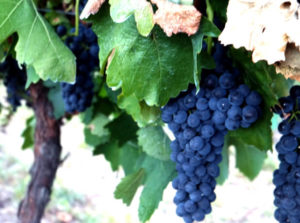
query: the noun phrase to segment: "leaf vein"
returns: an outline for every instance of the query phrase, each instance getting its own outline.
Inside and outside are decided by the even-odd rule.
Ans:
[[[0,27],[1,29],[8,20],[9,18],[10,20],[11,15],[16,11],[19,6],[24,0],[20,0],[16,5],[11,11],[8,15],[0,25]]]
[[[35,11],[36,14],[43,27],[48,39],[50,44],[54,50],[57,60],[58,58],[59,64],[60,62],[59,58],[61,57],[58,53],[56,48],[55,45],[54,45],[47,28],[46,25],[38,12],[36,7],[34,3],[33,4],[33,0],[31,0],[31,2]]]
[[[37,15],[36,15],[34,20],[30,28],[30,30],[28,34],[28,36],[26,40],[24,52],[24,57],[26,57],[28,46],[30,38],[31,35],[35,24],[37,20]]]

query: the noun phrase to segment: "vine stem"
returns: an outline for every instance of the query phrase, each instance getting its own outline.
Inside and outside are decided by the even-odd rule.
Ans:
[[[79,33],[79,1],[81,0],[76,0],[75,7],[75,35],[77,36]]]
[[[209,0],[206,0],[206,11],[208,18],[209,21],[212,22],[213,22],[214,14],[212,7]],[[213,41],[212,37],[208,37],[207,40],[207,51],[210,56],[212,52],[212,50]]]
[[[40,223],[46,206],[50,200],[50,198],[52,187],[56,174],[58,168],[61,162],[60,157],[62,148],[60,142],[60,130],[61,120],[56,120],[54,116],[52,104],[48,99],[48,89],[43,86],[42,82],[33,84],[29,87],[36,119],[36,124],[34,138],[34,163],[30,170],[31,180],[28,186],[26,194],[24,198],[20,203],[17,215],[20,223]]]
[[[44,8],[38,8],[38,11],[41,12],[48,13],[53,12],[57,12],[55,13],[71,16],[75,16],[75,13],[73,12],[66,12],[62,10],[55,10]]]
[[[297,120],[298,120],[297,114],[298,115],[300,115],[300,111],[296,111],[298,112],[293,112],[291,116],[290,117],[289,122],[294,119]]]

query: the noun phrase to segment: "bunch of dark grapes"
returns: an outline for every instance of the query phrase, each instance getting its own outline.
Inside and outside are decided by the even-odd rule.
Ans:
[[[21,70],[18,65],[17,61],[10,56],[7,56],[5,61],[4,62],[0,64],[0,73],[4,73],[4,85],[6,86],[7,96],[7,100],[11,105],[14,111],[18,108],[17,107],[21,105],[21,101],[23,97],[26,93],[25,91],[26,77],[26,71],[24,67],[23,66]]]
[[[76,36],[71,36],[66,39],[66,44],[72,51],[76,57],[77,71],[75,84],[62,83],[61,86],[62,86],[63,98],[65,106],[66,111],[70,113],[82,112],[91,105],[93,96],[93,90],[94,86],[93,82],[92,73],[99,65],[98,55],[99,49],[97,42],[97,38],[95,34],[92,29],[84,25],[80,24],[79,29],[79,34]],[[66,34],[66,30],[60,25],[57,29],[58,34],[62,36],[62,35]],[[74,33],[74,30],[70,31]]]
[[[261,112],[260,107],[262,100],[258,93],[250,90],[248,86],[243,84],[238,84],[240,75],[226,71],[220,75],[211,74],[203,75],[201,82],[201,91],[196,94],[196,89],[190,89],[186,92],[182,92],[177,98],[171,99],[167,105],[162,109],[162,120],[168,124],[169,129],[173,132],[175,139],[171,144],[171,160],[175,162],[178,175],[172,182],[173,186],[177,191],[173,202],[177,205],[176,212],[178,216],[182,217],[186,223],[190,223],[194,221],[201,221],[206,217],[204,216],[212,211],[211,204],[216,198],[214,191],[216,184],[216,179],[219,175],[220,171],[218,166],[222,159],[222,150],[224,143],[224,137],[228,130],[235,130],[241,127],[246,128],[250,127],[258,118]]]
[[[279,114],[284,120],[279,124],[278,129],[282,136],[276,146],[276,148],[280,162],[279,168],[274,171],[273,182],[276,186],[274,193],[275,198],[274,203],[277,208],[275,212],[275,217],[278,222],[283,223],[300,223],[300,153],[299,148],[300,128],[299,114],[300,106],[300,86],[293,86],[290,90],[290,95],[279,99],[279,105],[274,107],[275,113]]]

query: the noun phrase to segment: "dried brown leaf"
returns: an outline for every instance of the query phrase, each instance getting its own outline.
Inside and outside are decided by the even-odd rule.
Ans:
[[[282,73],[286,78],[290,78],[295,80],[300,81],[300,55],[299,48],[294,45],[296,44],[288,44],[285,54],[286,60],[284,61],[279,62],[275,64],[276,70],[278,73]]]
[[[201,14],[194,6],[190,5],[181,5],[170,2],[166,0],[151,0],[151,2],[157,5],[158,9],[154,16],[154,22],[160,26],[168,36],[172,36],[172,34],[176,34],[180,32],[188,34],[189,36],[195,34],[199,27],[201,19]]]
[[[105,1],[106,0],[88,0],[88,1],[83,10],[80,16],[80,19],[87,19],[91,14],[94,15],[98,12],[102,5]]]
[[[106,68],[107,70],[108,68],[109,67],[112,60],[115,54],[115,47],[111,52],[108,58]]]
[[[235,48],[244,47],[248,50],[253,51],[252,57],[254,62],[261,60],[265,60],[270,64],[280,61],[284,61],[286,57],[286,47],[288,43],[294,43],[298,46],[300,45],[300,41],[299,37],[300,33],[299,7],[299,3],[295,0],[230,0],[227,10],[227,16],[228,20],[224,29],[219,38],[224,45],[232,44]]]
[[[288,66],[284,65],[277,66],[276,64],[276,72],[279,73],[283,74],[286,77],[284,78],[289,78],[295,80],[300,81],[300,69],[298,68],[292,68]]]

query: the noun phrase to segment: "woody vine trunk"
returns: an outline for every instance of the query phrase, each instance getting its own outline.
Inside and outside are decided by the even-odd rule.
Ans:
[[[31,180],[28,186],[26,194],[19,206],[18,217],[20,223],[39,223],[43,215],[46,206],[50,200],[51,190],[56,173],[60,163],[60,155],[62,149],[60,143],[60,127],[61,121],[55,119],[51,102],[47,99],[48,90],[40,82],[36,84],[32,84],[30,88],[30,93],[32,100],[33,108],[35,113],[36,121],[35,133],[34,138],[35,142],[34,149],[34,163],[30,170]]]

